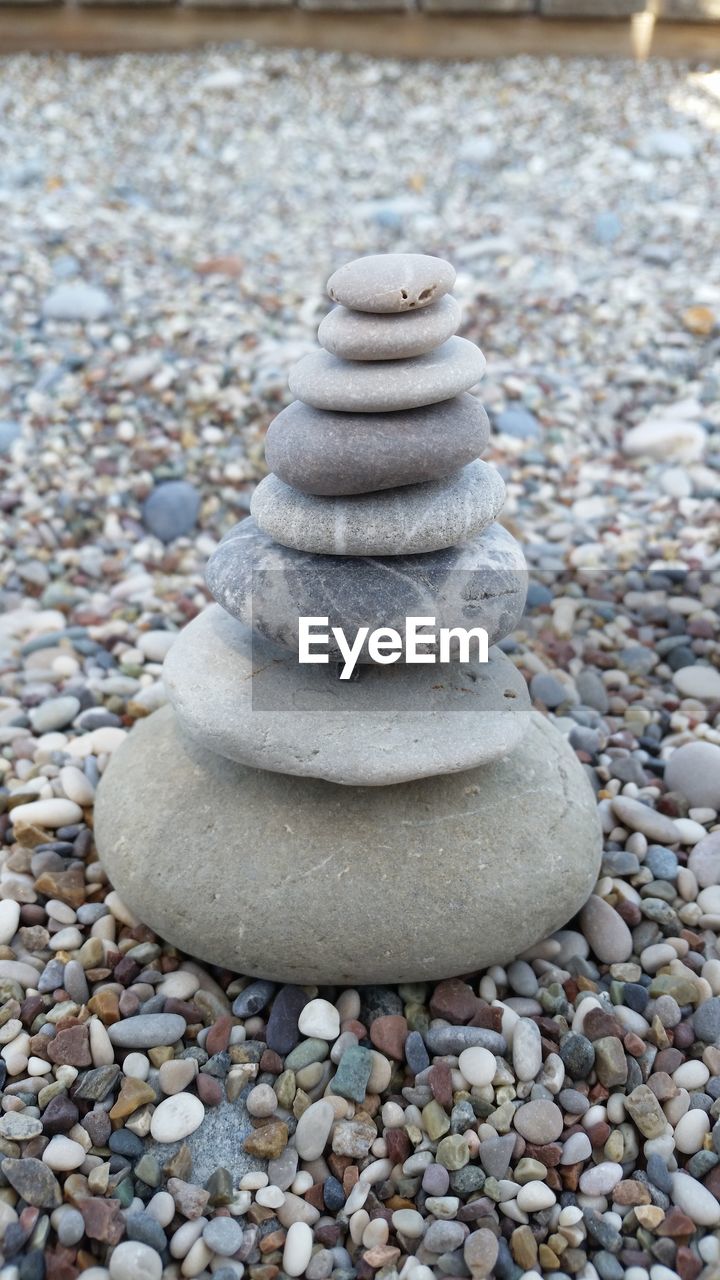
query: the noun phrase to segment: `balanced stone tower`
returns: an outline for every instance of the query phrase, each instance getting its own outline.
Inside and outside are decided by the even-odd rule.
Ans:
[[[494,646],[518,625],[527,591],[525,561],[517,542],[496,522],[506,491],[498,472],[479,459],[490,437],[487,414],[469,389],[481,379],[486,361],[475,345],[455,335],[460,319],[451,264],[432,256],[391,254],[362,258],[338,269],[327,285],[336,306],[319,325],[320,350],[301,359],[289,377],[295,399],[269,426],[265,452],[271,472],[254,493],[250,516],[229,532],[208,561],[207,582],[216,602],[185,628],[165,659],[165,682],[171,705],[139,724],[113,758],[97,797],[96,831],[99,853],[120,896],[151,927],[182,949],[224,967],[283,981],[332,984],[436,979],[507,961],[567,921],[592,891],[600,862],[601,838],[592,791],[574,754],[551,723],[532,711],[525,682],[509,658],[493,646],[483,662],[476,629]],[[300,661],[302,640],[310,634],[315,661]]]

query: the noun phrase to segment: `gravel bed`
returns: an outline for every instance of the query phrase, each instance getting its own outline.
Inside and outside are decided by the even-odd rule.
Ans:
[[[167,57],[5,59],[0,87],[0,266],[0,863],[0,1280],[307,1276],[308,1280],[565,1277],[587,1280],[710,1280],[720,1274],[720,398],[720,78],[707,67],[521,59],[479,64],[419,64],[239,47]],[[165,702],[160,666],[175,633],[207,603],[202,567],[221,535],[246,513],[269,421],[288,399],[286,376],[328,309],[321,283],[345,259],[391,249],[439,253],[457,264],[465,329],[488,357],[482,396],[496,428],[487,455],[509,484],[503,520],[523,544],[534,572],[526,618],[503,647],[529,681],[533,701],[568,735],[594,786],[607,843],[600,880],[580,918],[512,965],[447,981],[361,990],[282,988],[200,965],[142,927],[108,885],[92,846],[93,795],[110,757],[135,722]]]

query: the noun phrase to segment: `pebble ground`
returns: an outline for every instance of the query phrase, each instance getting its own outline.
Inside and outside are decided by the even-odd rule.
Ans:
[[[169,57],[9,59],[3,63],[1,124],[0,493],[0,1077],[0,1280],[196,1277],[394,1277],[579,1277],[583,1280],[707,1280],[720,1274],[720,661],[718,580],[720,79],[706,67],[519,60],[480,65],[416,64],[237,48]],[[489,456],[509,481],[508,524],[525,545],[534,573],[527,618],[504,647],[529,680],[534,701],[568,734],[594,785],[607,842],[601,877],[581,918],[510,966],[446,982],[379,989],[282,989],[193,963],[132,918],[105,879],[92,847],[92,797],[111,754],[136,720],[164,702],[159,665],[175,632],[205,604],[201,567],[220,536],[243,514],[262,467],[263,430],[286,399],[286,370],[313,342],[325,277],[346,258],[389,249],[437,251],[457,263],[466,330],[489,359],[483,396],[497,428]]]

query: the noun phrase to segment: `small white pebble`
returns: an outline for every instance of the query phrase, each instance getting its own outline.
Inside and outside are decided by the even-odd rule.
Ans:
[[[271,1208],[279,1208],[285,1202],[285,1196],[279,1187],[271,1185],[258,1189],[255,1196],[257,1203],[264,1207]]]
[[[282,1266],[285,1274],[291,1277],[299,1277],[303,1275],[312,1256],[313,1236],[311,1229],[306,1223],[298,1221],[292,1223],[288,1230],[284,1246]]]
[[[76,1169],[85,1161],[85,1149],[78,1143],[63,1135],[57,1135],[52,1137],[42,1155],[43,1162],[54,1171],[67,1171]]]
[[[147,1056],[139,1052],[130,1052],[123,1061],[123,1071],[124,1075],[144,1081],[148,1079],[151,1064]]]
[[[549,1208],[556,1203],[556,1196],[547,1184],[538,1180],[533,1180],[521,1187],[517,1194],[516,1201],[518,1208],[525,1213],[533,1213]]]
[[[330,1041],[336,1039],[340,1032],[340,1021],[338,1012],[335,1006],[328,1001],[321,998],[317,998],[308,1002],[300,1014],[298,1021],[298,1028],[303,1036],[313,1037]]]
[[[459,1070],[470,1085],[475,1086],[485,1086],[491,1084],[497,1071],[497,1066],[495,1055],[485,1048],[478,1046],[473,1046],[461,1052],[458,1059]]]

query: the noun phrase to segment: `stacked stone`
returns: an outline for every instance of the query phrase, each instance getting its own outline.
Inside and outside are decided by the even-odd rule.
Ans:
[[[472,344],[453,335],[460,318],[449,263],[419,255],[390,255],[351,262],[331,278],[328,291],[338,304],[319,327],[324,350],[302,359],[290,376],[297,399],[271,424],[266,442],[270,474],[256,489],[250,516],[229,533],[209,560],[207,579],[215,600],[177,639],[164,662],[170,704],[140,724],[113,758],[98,793],[95,828],[99,854],[120,896],[146,923],[177,946],[221,966],[291,983],[408,981],[456,974],[509,959],[565,923],[589,896],[598,871],[601,843],[594,796],[572,750],[549,722],[531,712],[526,684],[509,659],[492,647],[489,663],[459,657],[446,664],[377,663],[365,649],[359,679],[341,680],[336,666],[298,663],[298,618],[326,617],[352,641],[358,626],[404,628],[407,616],[433,617],[437,627],[485,628],[492,643],[511,632],[523,609],[526,573],[521,549],[495,521],[505,490],[496,471],[477,459],[488,439],[488,417],[468,390],[483,373],[484,359]]]
[[[290,374],[290,387],[299,397],[270,424],[265,454],[273,472],[256,488],[249,517],[231,531],[209,561],[207,579],[218,605],[188,628],[168,659],[165,682],[181,723],[197,741],[241,763],[350,784],[378,785],[474,767],[512,750],[528,726],[529,701],[524,682],[498,649],[491,650],[491,661],[366,668],[358,685],[337,681],[338,646],[331,644],[331,664],[323,668],[298,664],[298,618],[326,617],[352,641],[359,626],[392,627],[404,635],[406,616],[434,617],[438,626],[485,627],[492,645],[514,628],[524,605],[526,574],[521,548],[495,521],[506,491],[498,471],[478,459],[490,436],[487,413],[467,389],[481,378],[486,362],[475,344],[454,335],[461,309],[449,293],[456,273],[447,261],[424,255],[381,255],[351,262],[332,275],[327,291],[339,305],[323,320],[318,334],[325,349],[304,357]],[[327,721],[316,714],[322,704],[334,712]],[[366,642],[360,658],[371,661]]]

